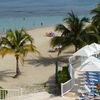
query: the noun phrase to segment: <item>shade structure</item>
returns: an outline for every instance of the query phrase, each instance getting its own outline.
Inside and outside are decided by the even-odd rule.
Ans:
[[[99,53],[100,51],[100,44],[94,43],[90,44],[89,46],[95,49],[97,51],[94,53]]]
[[[81,64],[83,66],[90,62],[92,62],[100,65],[100,59],[97,58],[93,56],[92,56],[88,58]]]
[[[82,68],[81,66],[80,71],[100,71],[100,60],[99,59],[92,56],[90,57],[81,64]]]
[[[88,57],[94,54],[95,54],[96,51],[95,48],[91,47],[88,45],[85,46],[77,51],[77,52],[74,53],[73,56],[84,56]]]

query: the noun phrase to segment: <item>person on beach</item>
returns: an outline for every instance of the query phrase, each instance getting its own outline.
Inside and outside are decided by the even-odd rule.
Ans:
[[[41,26],[43,26],[43,22],[41,22]]]

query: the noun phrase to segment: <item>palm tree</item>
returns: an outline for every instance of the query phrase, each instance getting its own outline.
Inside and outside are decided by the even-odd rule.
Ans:
[[[16,75],[13,77],[15,78],[19,75],[21,74],[19,67],[19,59],[22,61],[24,61],[24,56],[29,52],[37,52],[38,54],[38,51],[37,51],[35,46],[33,45],[33,41],[32,37],[28,34],[26,32],[24,29],[12,31],[11,29],[7,31],[5,36],[1,37],[0,42],[0,53],[3,57],[4,56],[7,54],[13,53],[15,55],[16,61]]]
[[[89,18],[85,17],[84,17],[80,20],[84,22],[89,22]]]
[[[91,25],[87,27],[87,30],[89,34],[93,35],[93,38],[88,40],[92,42],[94,39],[96,43],[100,43],[100,31],[99,27],[98,29],[96,25],[92,24]]]
[[[59,50],[58,54],[67,47],[72,44],[75,46],[75,51],[76,51],[80,48],[88,43],[88,44],[92,43],[88,40],[91,39],[92,39],[92,42],[95,42],[97,39],[95,36],[96,35],[90,34],[89,35],[85,26],[84,28],[83,20],[84,22],[83,18],[81,19],[77,18],[79,17],[73,13],[73,11],[70,13],[68,13],[68,17],[64,19],[65,24],[69,27],[66,27],[66,26],[62,24],[58,24],[56,27],[55,31],[58,31],[62,33],[61,36],[57,36],[52,38],[51,41],[51,46],[53,46],[53,47],[57,45],[61,45],[63,47]],[[94,39],[93,39],[94,37],[96,38]],[[86,21],[87,22],[87,19]]]
[[[92,11],[91,9],[91,13],[95,15],[92,17],[93,21],[92,22],[94,25],[99,26],[100,29],[100,3],[98,3],[96,9],[95,7]]]

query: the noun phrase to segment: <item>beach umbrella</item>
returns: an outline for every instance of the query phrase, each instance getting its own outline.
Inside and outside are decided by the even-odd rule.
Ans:
[[[97,51],[94,53],[99,53],[100,51],[100,44],[93,43],[89,45],[91,47],[95,49]]]
[[[83,66],[89,63],[90,62],[96,63],[96,64],[100,66],[99,63],[100,65],[100,59],[97,58],[93,56],[92,56],[88,58],[81,64]],[[92,71],[91,73],[93,73]]]
[[[99,59],[92,56],[90,57],[81,64],[82,68],[81,66],[80,71],[100,71],[100,60]]]
[[[92,62],[90,62],[84,66],[81,66],[83,67],[79,70],[82,71],[100,71],[100,66],[99,66]]]
[[[73,56],[83,56],[88,57],[94,54],[95,54],[96,51],[95,48],[91,47],[88,45],[85,46],[77,51],[77,52],[74,53]]]

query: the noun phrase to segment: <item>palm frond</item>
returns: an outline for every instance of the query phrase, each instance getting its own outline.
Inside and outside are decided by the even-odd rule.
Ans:
[[[70,32],[70,30],[62,24],[58,24],[55,29],[55,31],[61,32],[61,36],[65,36],[69,34]]]
[[[68,47],[72,45],[72,43],[66,43],[68,44],[63,44],[62,46],[58,51],[58,57],[61,53],[61,52],[68,48]]]
[[[81,22],[89,22],[89,18],[85,17],[84,16],[81,20]]]
[[[58,24],[55,29],[55,31],[61,32],[61,33],[65,30],[70,30],[68,29],[62,24]]]
[[[22,56],[23,54],[23,56],[27,54],[29,52],[33,52],[33,53],[37,52],[39,55],[39,53],[36,49],[36,47],[31,43],[33,43],[33,39],[29,34],[28,35],[24,29],[18,30],[13,31],[13,30],[10,29],[6,31],[6,36],[1,37],[0,40],[0,51],[2,56],[3,54],[3,56],[7,54],[7,53],[11,53],[11,52],[15,54],[15,55]]]
[[[13,54],[14,52],[15,51],[10,48],[6,47],[0,47],[0,55],[3,57],[8,54]]]
[[[92,24],[96,25],[97,27],[99,25],[100,27],[100,3],[98,3],[96,8],[92,9],[91,12],[93,14],[95,15],[92,17]]]
[[[54,47],[58,45],[61,45],[61,43],[63,39],[63,37],[59,36],[55,36],[57,37],[53,37],[50,42],[50,44],[53,48]]]
[[[23,46],[24,50],[26,53],[29,52],[38,53],[40,56],[40,52],[35,48],[37,47],[32,44],[27,44]]]
[[[98,3],[96,8],[92,9],[91,12],[92,13],[96,14],[99,13],[100,15],[100,3]]]

